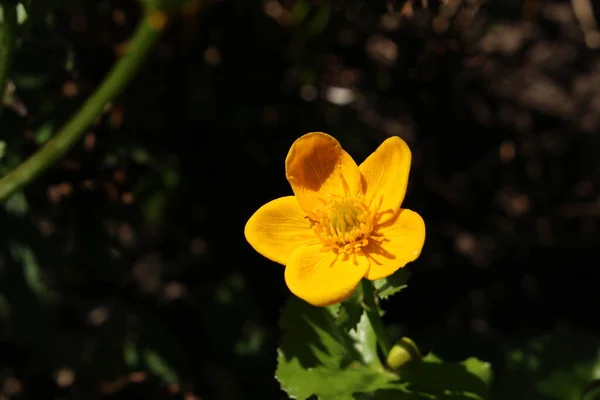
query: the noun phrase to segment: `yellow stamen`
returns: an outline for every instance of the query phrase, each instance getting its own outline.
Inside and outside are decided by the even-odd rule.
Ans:
[[[335,196],[327,198],[324,205],[315,210],[318,220],[314,222],[313,229],[314,233],[319,237],[323,246],[323,251],[327,251],[331,250],[339,254],[355,254],[361,252],[363,247],[369,243],[369,238],[373,230],[373,215],[361,197],[355,198]]]

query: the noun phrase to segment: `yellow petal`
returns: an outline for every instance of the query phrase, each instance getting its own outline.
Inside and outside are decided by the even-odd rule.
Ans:
[[[379,211],[391,210],[392,211],[384,215],[384,220],[389,219],[400,207],[404,199],[408,182],[411,160],[411,152],[405,141],[398,137],[390,137],[383,142],[376,151],[371,154],[359,167],[363,180],[362,184],[366,199],[373,207],[379,206]]]
[[[285,265],[290,255],[297,247],[313,243],[319,243],[318,239],[311,229],[310,223],[305,213],[300,207],[294,195],[273,200],[257,210],[248,221],[245,227],[245,237],[252,247],[259,253],[273,261]]]
[[[285,271],[285,280],[290,291],[310,304],[317,306],[324,306],[333,304],[343,301],[351,295],[362,278],[368,270],[369,260],[363,255],[348,256],[347,259],[330,251],[326,252],[321,251],[322,245],[310,245],[301,247],[294,251],[288,260]]]
[[[395,271],[418,258],[421,252],[425,239],[425,225],[423,220],[420,215],[413,211],[406,209],[400,209],[400,211],[390,220],[383,225],[376,227],[376,232],[385,238],[381,243],[370,241],[369,245],[364,248],[370,260],[370,267],[368,272],[366,278],[370,280],[377,280],[388,276],[394,273]]]
[[[305,135],[296,140],[292,146],[286,158],[286,176],[301,206],[309,215],[314,216],[313,211],[324,203],[318,200],[332,194],[337,195],[354,196],[359,193],[361,185],[361,174],[354,160],[341,146],[337,140],[331,136],[321,132],[313,132]]]

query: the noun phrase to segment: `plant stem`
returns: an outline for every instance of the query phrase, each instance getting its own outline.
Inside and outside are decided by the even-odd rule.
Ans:
[[[4,201],[13,193],[34,179],[70,149],[104,111],[107,104],[122,92],[143,64],[161,35],[167,15],[162,11],[147,12],[138,25],[125,53],[116,63],[96,90],[52,139],[47,142],[44,146],[0,180],[0,202]]]
[[[388,355],[392,348],[392,342],[381,318],[378,303],[372,282],[364,278],[361,283],[363,294],[363,303],[367,316],[376,336],[379,347],[383,354],[384,358]]]
[[[0,0],[0,10],[2,13],[2,19],[0,22],[0,109],[2,108],[5,94],[7,88],[8,78],[12,64],[15,49],[16,39],[17,17],[17,12],[16,3],[11,5],[11,2],[3,1]]]

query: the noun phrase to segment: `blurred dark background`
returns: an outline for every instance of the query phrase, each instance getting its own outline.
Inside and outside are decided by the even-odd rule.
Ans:
[[[141,72],[68,155],[3,205],[0,215],[0,399],[284,399],[274,378],[279,311],[289,294],[283,280],[283,268],[261,257],[244,241],[243,228],[250,215],[266,201],[292,193],[284,177],[284,159],[293,140],[309,131],[323,131],[335,136],[359,163],[390,135],[402,136],[412,148],[414,158],[405,206],[419,212],[427,222],[427,241],[421,257],[407,268],[413,273],[408,288],[385,303],[385,318],[395,339],[405,334],[450,362],[474,355],[494,365],[494,399],[576,399],[600,372],[598,359],[600,320],[599,220],[600,38],[596,24],[600,8],[590,0],[554,1],[462,0],[428,1],[207,0],[175,21]],[[4,174],[45,143],[102,80],[139,19],[140,9],[135,1],[30,1],[11,77],[13,92],[0,119],[0,139],[7,144],[0,166]]]

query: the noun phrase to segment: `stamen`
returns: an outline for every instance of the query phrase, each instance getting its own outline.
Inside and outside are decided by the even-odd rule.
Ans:
[[[318,208],[315,212],[319,219],[314,223],[313,228],[314,233],[319,237],[323,246],[322,250],[327,251],[332,250],[338,254],[349,255],[360,253],[364,247],[368,245],[370,236],[374,227],[373,215],[365,203],[362,197],[352,197],[330,196],[326,205]],[[348,185],[343,180],[346,189]],[[378,238],[374,240],[382,240]]]
[[[340,176],[342,183],[345,195],[348,196],[350,196],[350,189],[348,184],[343,174],[341,173],[340,172]]]

